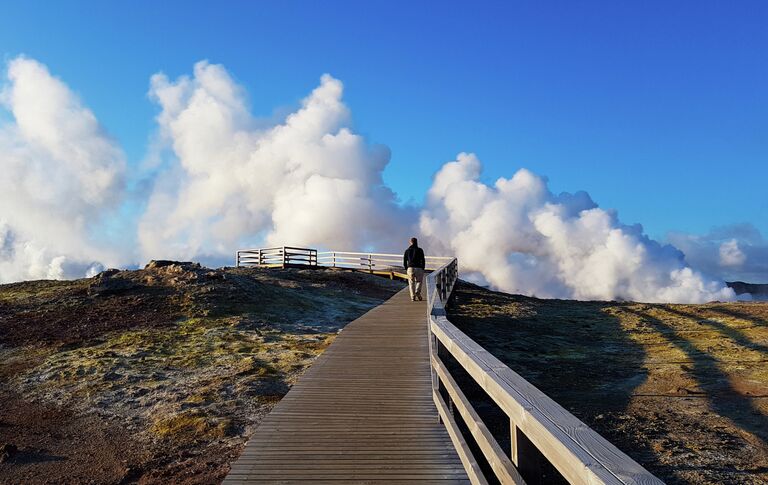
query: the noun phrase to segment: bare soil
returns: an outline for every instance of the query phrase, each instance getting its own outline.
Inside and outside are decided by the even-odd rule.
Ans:
[[[75,484],[154,483],[207,484],[220,482],[258,423],[346,324],[399,291],[403,284],[374,276],[328,270],[207,269],[191,263],[158,262],[136,271],[109,270],[93,278],[70,281],[33,281],[0,286],[0,484]]]
[[[495,292],[467,283],[460,283],[449,316],[452,322],[498,358],[667,483],[718,484],[749,484],[768,483],[768,303],[712,303],[701,305],[683,305],[543,300]],[[474,391],[472,398],[485,413],[496,431],[508,426],[484,397]]]

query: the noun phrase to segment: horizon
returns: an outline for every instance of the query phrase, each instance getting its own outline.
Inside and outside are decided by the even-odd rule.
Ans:
[[[126,267],[157,259],[192,259],[217,266],[242,245],[293,244],[390,252],[412,231],[432,250],[460,256],[474,280],[499,289],[581,299],[612,296],[650,301],[696,301],[728,296],[721,281],[768,283],[768,162],[768,35],[764,28],[768,7],[758,1],[726,6],[713,2],[669,4],[643,9],[596,1],[586,6],[485,5],[471,9],[431,4],[358,7],[341,1],[323,9],[306,2],[225,9],[208,4],[186,9],[172,2],[143,9],[76,1],[43,8],[20,2],[6,4],[0,17],[0,52],[4,58],[0,90],[0,167],[11,176],[0,182],[0,283],[46,276],[72,278],[112,265]]]

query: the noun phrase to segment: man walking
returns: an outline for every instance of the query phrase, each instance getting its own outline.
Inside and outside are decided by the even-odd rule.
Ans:
[[[404,254],[404,263],[403,265],[406,270],[409,280],[409,290],[412,301],[422,300],[421,289],[424,274],[425,264],[425,258],[423,250],[419,248],[415,237],[410,238],[410,245]]]

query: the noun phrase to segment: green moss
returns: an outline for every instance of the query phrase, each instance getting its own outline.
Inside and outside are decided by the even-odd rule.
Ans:
[[[165,416],[155,421],[149,429],[152,433],[162,438],[178,440],[205,440],[220,439],[228,435],[232,427],[232,423],[230,419],[226,418],[217,418],[206,416],[202,412],[195,410],[183,412],[169,416]]]
[[[253,330],[243,325],[240,318],[199,317],[182,320],[172,327],[126,331],[106,336],[106,340],[89,346],[54,353],[29,372],[30,382],[35,382],[38,390],[58,393],[63,390],[66,396],[96,398],[109,395],[109,402],[123,402],[127,394],[142,399],[142,405],[147,402],[163,403],[166,390],[184,382],[185,393],[178,393],[173,400],[189,406],[206,405],[237,397],[228,395],[246,380],[259,388],[266,382],[287,382],[306,367],[332,341],[334,334],[292,334],[270,329]]]
[[[42,280],[38,281],[32,281],[0,285],[0,302],[13,303],[26,302],[33,303],[39,301],[43,301],[62,296],[62,293],[79,291],[87,287],[89,280],[62,281],[54,280]]]

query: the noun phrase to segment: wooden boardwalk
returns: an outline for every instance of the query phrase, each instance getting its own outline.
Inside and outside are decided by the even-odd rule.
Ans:
[[[425,302],[411,302],[406,289],[348,325],[259,426],[223,483],[231,485],[258,483],[441,483],[470,483],[446,430],[438,421],[431,388]]]

